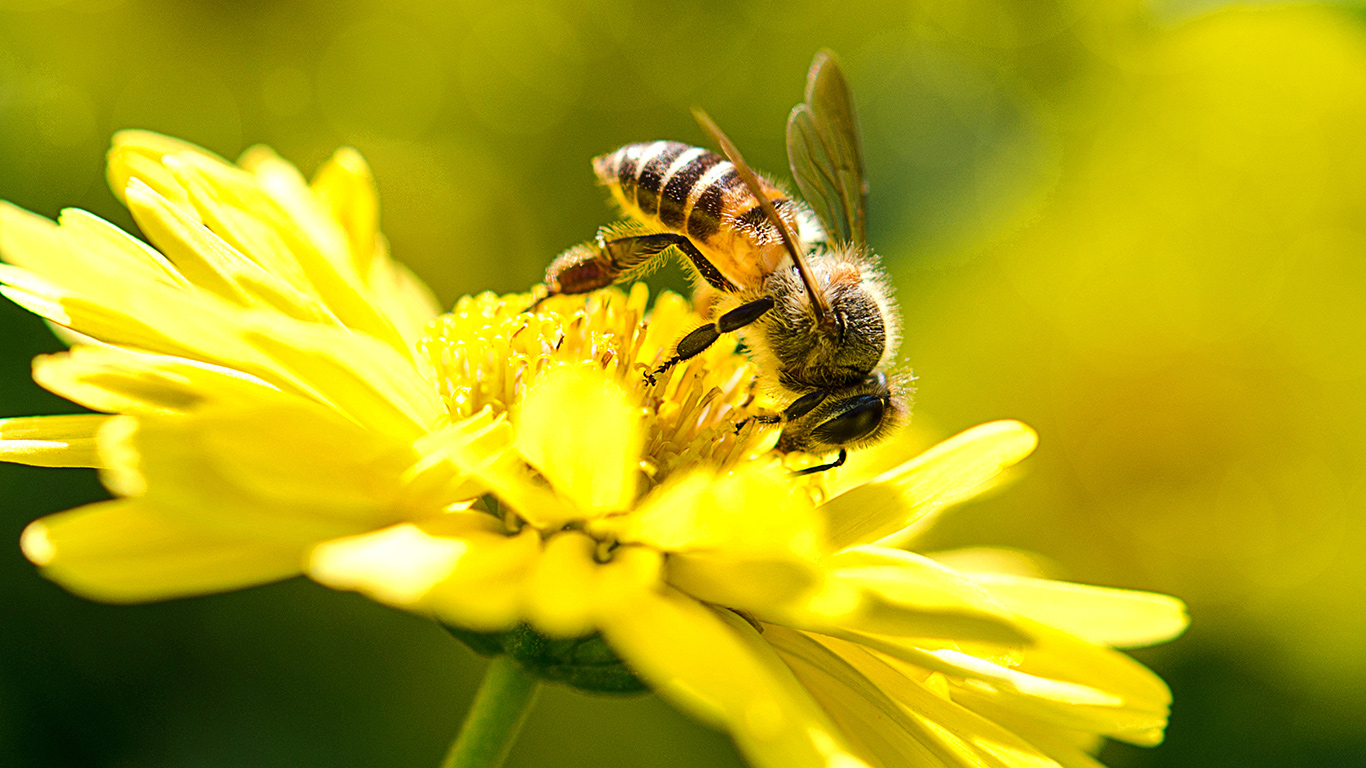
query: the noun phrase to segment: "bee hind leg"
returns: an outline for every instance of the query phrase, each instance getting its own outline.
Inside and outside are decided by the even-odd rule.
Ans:
[[[547,293],[526,310],[533,310],[551,296],[584,294],[620,282],[671,248],[676,248],[688,258],[709,285],[723,292],[735,292],[736,288],[685,236],[667,232],[613,237],[601,233],[592,241],[574,246],[557,257],[548,268],[544,283]]]

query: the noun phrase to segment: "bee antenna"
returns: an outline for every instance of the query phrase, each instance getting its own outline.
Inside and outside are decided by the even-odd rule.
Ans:
[[[693,108],[693,115],[705,132],[715,140],[728,160],[732,163],[739,176],[759,203],[766,216],[777,228],[783,243],[791,257],[808,294],[820,325],[827,325],[831,312],[824,296],[817,290],[814,277],[785,221],[781,218],[772,203],[763,192],[756,174],[744,160],[735,146],[706,112],[699,108]]]

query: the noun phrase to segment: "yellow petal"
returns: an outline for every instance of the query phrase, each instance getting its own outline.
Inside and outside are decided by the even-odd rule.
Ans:
[[[346,231],[358,274],[364,275],[370,273],[370,262],[376,255],[379,209],[378,196],[371,171],[361,155],[350,147],[338,150],[317,172],[311,186],[313,192],[334,218]]]
[[[139,180],[135,179],[129,183],[125,196],[130,211],[146,237],[165,253],[187,280],[196,286],[244,308],[272,308],[297,319],[333,324],[338,322],[316,296],[272,274],[225,242],[182,207],[173,203]]]
[[[760,466],[719,476],[701,469],[672,478],[650,493],[633,514],[594,519],[587,529],[620,542],[643,544],[669,553],[669,581],[678,588],[705,601],[743,609],[781,605],[800,599],[819,579],[820,520],[802,487],[794,486],[781,467]]]
[[[255,176],[193,146],[143,131],[117,135],[110,157],[110,183],[121,196],[134,180],[142,182],[191,218],[201,221],[231,249],[254,261],[267,274],[319,299],[343,325],[370,335],[406,354],[410,347],[380,307],[376,307],[348,255],[347,240],[323,207],[302,184],[302,179],[282,161],[251,152],[245,160],[261,172]]]
[[[301,572],[301,549],[255,537],[231,536],[189,525],[173,514],[139,500],[120,500],[95,504],[42,518],[26,527],[20,542],[26,556],[44,569],[44,575],[83,596],[109,602],[141,602],[237,589],[287,578]]]
[[[819,583],[822,574],[815,561],[777,555],[767,556],[738,553],[688,553],[671,555],[668,562],[668,581],[675,587],[703,601],[747,611],[787,617],[800,608],[808,594]]]
[[[643,440],[639,408],[632,403],[621,386],[594,369],[564,365],[540,374],[528,390],[516,419],[518,451],[549,480],[554,489],[572,499],[585,514],[594,515],[627,508],[635,495],[638,464]]]
[[[1037,434],[1026,425],[1013,421],[999,421],[980,425],[947,440],[914,459],[830,501],[821,508],[825,514],[831,546],[838,548],[872,542],[902,530],[945,505],[964,501],[979,492],[985,483],[1030,454],[1037,444]]]
[[[119,272],[181,288],[188,284],[185,278],[162,254],[102,219],[85,211],[73,208],[63,210],[59,218],[59,225],[63,233],[69,238],[74,250],[89,264],[99,263],[101,271]]]
[[[663,697],[701,721],[729,730],[749,763],[762,768],[852,768],[866,764],[851,754],[832,725],[770,648],[741,619],[726,620],[718,613],[682,596],[643,590],[614,603],[601,619],[604,637],[632,671]]]
[[[1057,764],[1032,744],[1010,730],[955,703],[931,687],[893,667],[862,646],[830,637],[811,638],[807,639],[818,643],[837,655],[903,707],[917,719],[934,726],[930,735],[952,751],[967,747],[974,757],[986,764],[1025,768],[1046,768]]]
[[[1037,639],[1035,644],[1021,653],[1017,669],[1020,674],[1101,691],[1121,702],[1116,707],[1080,699],[1071,700],[1028,685],[973,684],[954,689],[954,698],[993,719],[1001,720],[1011,716],[1035,721],[1054,728],[1100,734],[1139,745],[1153,745],[1161,742],[1171,700],[1170,691],[1161,679],[1137,662],[1121,653],[1048,627],[1031,623],[1031,630]]]
[[[415,524],[404,523],[373,532],[329,541],[314,547],[308,560],[307,571],[312,578],[332,588],[362,591],[375,600],[400,607],[412,607],[438,583],[449,576],[470,546],[464,539],[452,536],[431,536]]]
[[[993,721],[1021,737],[1038,750],[1051,758],[1064,768],[1107,768],[1092,755],[1099,752],[1106,739],[1102,736],[1059,728],[1033,720],[997,711]]]
[[[803,487],[793,484],[789,475],[780,466],[761,464],[718,476],[709,470],[696,470],[671,479],[650,493],[631,515],[594,521],[593,528],[611,532],[619,540],[647,544],[669,552],[796,553],[809,558],[823,554],[820,519]]]
[[[818,639],[784,627],[766,627],[764,636],[823,707],[857,743],[861,743],[885,765],[980,766],[984,768],[1057,768],[1056,764],[1021,739],[986,720],[952,704],[853,645],[826,638]]]
[[[423,607],[448,624],[484,632],[506,631],[519,624],[523,618],[521,610],[525,579],[540,554],[539,534],[528,528],[515,536],[488,537],[482,541],[483,546],[474,547],[445,581],[437,585],[423,602]]]
[[[256,179],[244,171],[195,155],[179,155],[166,158],[167,166],[185,188],[206,225],[229,244],[258,263],[267,271],[301,289],[315,293],[345,326],[372,336],[406,354],[407,345],[392,324],[372,302],[363,284],[349,269],[339,270],[334,255],[323,253],[309,237],[303,226],[263,190]]]
[[[165,166],[164,159],[168,156],[184,154],[197,154],[213,161],[226,164],[225,160],[193,144],[152,132],[141,130],[122,130],[114,135],[108,155],[106,174],[110,189],[121,200],[130,179],[137,178],[145,182],[169,199],[192,210],[184,189]]]
[[[441,314],[441,307],[431,289],[407,267],[389,258],[386,246],[382,243],[376,250],[381,250],[372,261],[367,280],[375,301],[406,340],[414,348],[425,335],[429,323]]]
[[[519,621],[521,588],[540,554],[540,538],[531,528],[513,536],[503,533],[497,520],[483,513],[471,512],[448,515],[417,523],[404,523],[377,531],[323,543],[314,548],[307,562],[310,577],[329,587],[359,591],[376,600],[410,610],[430,611],[448,623],[478,631],[508,630]]]
[[[243,328],[251,317],[207,293],[192,294],[155,283],[138,285],[113,280],[101,287],[98,297],[80,294],[27,270],[0,264],[0,292],[21,306],[60,325],[103,342],[202,361],[246,372],[280,387],[316,395],[313,389],[244,338]],[[256,322],[280,330],[280,324],[292,321],[270,312],[267,319]]]
[[[853,744],[857,745],[880,765],[935,766],[944,767],[972,765],[965,760],[958,759],[935,740],[924,726],[900,707],[866,678],[819,644],[797,631],[775,626],[766,626],[763,635],[815,700]]]
[[[970,577],[1016,613],[1098,644],[1120,647],[1139,647],[1168,641],[1180,635],[1190,623],[1184,603],[1176,598],[1162,594],[1000,574],[978,573]]]
[[[355,534],[411,518],[437,514],[453,500],[412,499],[405,480],[418,458],[412,446],[356,425],[323,408],[297,398],[283,398],[251,407],[207,409],[189,417],[120,417],[109,422],[100,434],[100,451],[106,466],[105,483],[121,495],[142,495],[161,506],[183,511],[186,520],[227,533],[301,543]]]
[[[279,393],[278,389],[246,373],[178,357],[138,352],[118,347],[101,345],[76,347],[67,352],[39,357],[34,362],[33,379],[46,389],[93,410],[134,415],[187,414],[208,401],[222,403],[251,401]]]
[[[961,572],[980,573],[995,573],[1042,578],[1058,570],[1058,566],[1043,555],[1010,547],[966,547],[950,550],[944,550],[924,553],[927,557]]]
[[[50,281],[57,282],[79,292],[99,292],[112,282],[122,286],[141,286],[150,283],[165,288],[178,288],[185,282],[162,257],[116,229],[83,212],[67,210],[59,224],[0,201],[0,254],[9,263],[23,268]]]
[[[47,467],[101,467],[97,451],[96,433],[109,417],[101,414],[77,414],[73,415],[25,417],[0,419],[0,461]]]
[[[926,650],[899,638],[835,630],[828,633],[880,652],[896,667],[907,662],[919,670],[933,670],[949,676],[954,700],[998,722],[1006,715],[1037,720],[1052,727],[1101,734],[1135,743],[1160,741],[1171,697],[1162,681],[1141,665],[1117,652],[1022,619],[1035,642],[1017,653],[1014,668],[950,648]]]
[[[328,259],[334,269],[343,275],[355,279],[360,275],[352,258],[350,244],[346,233],[331,213],[314,195],[304,178],[295,167],[266,146],[258,145],[248,149],[239,160],[238,165],[254,176],[262,191],[271,198],[293,222],[317,252]]]
[[[490,408],[485,408],[454,427],[447,427],[420,438],[417,444],[423,457],[416,469],[442,471],[441,465],[448,463],[496,498],[500,507],[509,509],[522,519],[539,530],[556,530],[577,519],[580,513],[573,505],[547,487],[515,450],[515,435],[503,414],[494,419]]]
[[[783,623],[814,631],[846,631],[914,638],[932,638],[955,642],[975,642],[1009,646],[1023,646],[1032,641],[1028,632],[987,592],[965,576],[919,555],[877,547],[849,548],[825,561],[829,573],[821,591],[815,594],[803,609],[780,617]]]
[[[536,629],[549,636],[569,638],[589,634],[592,630],[593,613],[595,609],[599,564],[594,561],[596,542],[580,532],[566,531],[555,535],[546,541],[544,551],[527,583],[527,617]]]
[[[303,323],[253,312],[251,327],[244,334],[249,342],[273,358],[278,368],[287,372],[291,379],[304,381],[329,404],[368,427],[408,439],[416,439],[447,420],[447,412],[433,385],[421,377],[411,359],[372,337],[344,329]]]

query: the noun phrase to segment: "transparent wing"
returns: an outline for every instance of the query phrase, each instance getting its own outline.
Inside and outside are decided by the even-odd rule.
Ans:
[[[789,117],[786,136],[790,167],[803,197],[819,218],[829,237],[838,243],[855,243],[861,246],[866,243],[865,212],[868,191],[855,108],[846,79],[834,54],[823,49],[816,56],[810,69],[804,103],[795,107]]]

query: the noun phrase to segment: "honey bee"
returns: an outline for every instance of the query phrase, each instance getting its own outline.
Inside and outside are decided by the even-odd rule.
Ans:
[[[673,141],[631,144],[592,160],[595,172],[630,221],[602,229],[594,241],[567,250],[547,269],[545,296],[583,293],[630,279],[653,267],[668,253],[680,253],[699,282],[695,302],[711,321],[679,339],[672,356],[646,377],[650,379],[703,351],[725,333],[739,332],[758,364],[760,386],[786,404],[780,414],[755,416],[755,421],[783,425],[777,449],[818,454],[838,451],[837,459],[801,471],[816,472],[843,465],[849,448],[865,447],[886,437],[908,414],[908,387],[885,373],[899,343],[900,319],[879,261],[866,245],[865,216],[867,185],[854,105],[845,76],[832,52],[820,51],[810,68],[804,102],[792,109],[785,132],[790,166],[805,203],[794,199],[750,168],[730,141],[704,112],[694,113],[725,156]]]

